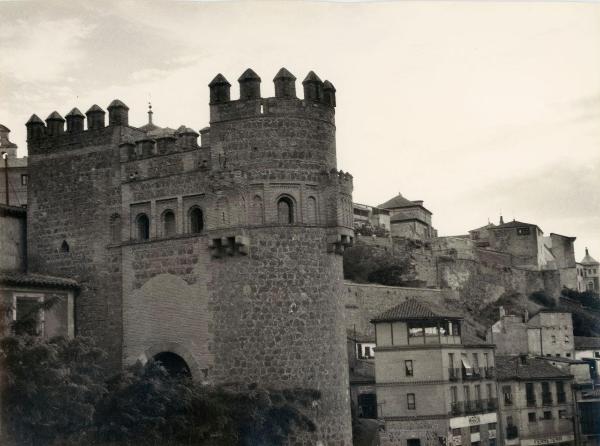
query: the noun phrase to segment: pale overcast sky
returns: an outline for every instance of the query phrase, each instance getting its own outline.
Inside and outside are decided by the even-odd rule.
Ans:
[[[407,198],[424,200],[441,235],[462,234],[500,216],[538,224],[544,231],[576,236],[577,259],[581,259],[585,245],[600,260],[600,4],[569,2],[262,2],[108,2],[0,1],[0,122],[12,129],[11,138],[25,155],[25,123],[33,112],[44,119],[56,108],[63,116],[75,106],[84,112],[95,102],[104,108],[117,96],[130,106],[130,124],[145,124],[147,100],[151,94],[157,124],[175,128],[183,123],[198,130],[208,124],[208,83],[220,71],[233,83],[232,96],[237,97],[237,77],[250,66],[263,78],[263,96],[273,96],[272,78],[283,65],[298,77],[297,91],[301,94],[301,81],[310,69],[336,85],[338,167],[354,175],[354,201],[378,205],[401,191]]]

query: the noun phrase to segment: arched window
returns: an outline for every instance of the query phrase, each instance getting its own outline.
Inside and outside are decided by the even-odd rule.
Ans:
[[[250,212],[250,224],[263,224],[263,200],[259,195],[255,195],[252,201]]]
[[[148,240],[150,233],[150,222],[148,216],[145,214],[140,214],[136,217],[137,239],[140,240]]]
[[[284,196],[279,199],[277,203],[278,217],[278,222],[281,224],[290,224],[294,223],[294,204],[291,198],[286,196]]]
[[[201,233],[204,227],[204,219],[202,210],[198,207],[192,207],[189,212],[189,227],[191,233]]]
[[[60,251],[66,253],[70,251],[70,249],[69,245],[66,240],[63,240],[62,244],[61,245]]]
[[[307,202],[307,208],[306,223],[309,224],[316,224],[318,223],[317,218],[317,205],[316,198],[312,196],[309,196]]]
[[[175,215],[172,210],[165,210],[162,215],[163,232],[163,236],[166,237],[173,236],[176,232],[176,224]]]
[[[110,235],[111,243],[119,243],[121,240],[121,217],[117,214],[113,214],[110,219]]]

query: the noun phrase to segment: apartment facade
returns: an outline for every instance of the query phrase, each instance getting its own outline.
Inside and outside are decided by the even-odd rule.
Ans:
[[[380,435],[382,445],[415,446],[449,444],[464,446],[496,445],[497,401],[494,378],[495,368],[493,345],[463,333],[461,316],[414,300],[408,300],[373,319],[376,333],[375,370],[378,416],[384,422],[384,430]]]
[[[499,397],[499,431],[501,443],[507,446],[530,446],[553,445],[569,446],[575,444],[575,418],[572,388],[573,376],[566,372],[550,364],[548,360],[521,355],[519,356],[500,356],[496,357],[497,371],[497,390]]]

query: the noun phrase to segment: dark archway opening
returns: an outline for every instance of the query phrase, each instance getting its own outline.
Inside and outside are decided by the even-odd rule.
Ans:
[[[191,378],[191,372],[188,365],[182,357],[174,353],[170,352],[163,352],[156,354],[153,358],[156,362],[163,366],[166,370],[172,377],[181,378]]]

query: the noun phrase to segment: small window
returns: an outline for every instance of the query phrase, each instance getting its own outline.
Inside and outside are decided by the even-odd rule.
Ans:
[[[561,419],[566,419],[568,417],[567,412],[566,410],[559,410],[558,415],[560,420]]]
[[[405,360],[405,375],[408,376],[413,376],[413,361],[411,360]]]
[[[70,251],[70,247],[66,240],[63,240],[62,245],[61,243],[60,251],[64,253],[68,253]]]
[[[189,212],[190,228],[190,232],[196,234],[202,232],[204,225],[204,219],[202,210],[198,207],[193,207]]]
[[[488,430],[496,430],[497,428],[497,423],[493,422],[495,423],[488,423]]]
[[[111,243],[115,244],[121,242],[121,217],[117,214],[113,214],[110,219],[110,235]]]
[[[517,234],[521,236],[525,235],[529,235],[530,233],[530,228],[528,227],[520,227],[522,228],[517,228]]]
[[[544,411],[543,414],[543,420],[552,420],[552,411]]]
[[[420,439],[407,439],[407,446],[421,446],[421,444]]]
[[[145,214],[139,214],[136,219],[137,233],[137,240],[148,240],[150,233],[150,222],[148,216]]]
[[[28,183],[28,174],[21,174],[21,185],[26,186]]]
[[[512,405],[512,397],[511,386],[503,386],[502,389],[504,400],[504,405]]]
[[[455,436],[461,436],[462,434],[462,430],[459,428],[456,428],[452,429],[452,435]]]
[[[163,237],[169,237],[175,235],[176,231],[176,224],[175,215],[172,210],[165,210],[162,216],[163,230]]]
[[[535,412],[529,412],[528,415],[528,419],[529,423],[533,423],[537,422],[537,417]]]
[[[470,433],[479,433],[480,431],[480,426],[478,425],[473,425],[471,426],[470,427]]]
[[[407,409],[410,410],[415,410],[416,408],[415,395],[414,393],[411,393],[407,394]]]
[[[594,357],[596,358],[600,358],[600,351],[595,351],[594,353]]]
[[[551,335],[551,340],[553,344],[556,344],[556,337],[555,335]]]
[[[294,223],[294,207],[292,199],[290,197],[284,196],[279,199],[277,203],[278,219],[279,224],[290,224]]]

